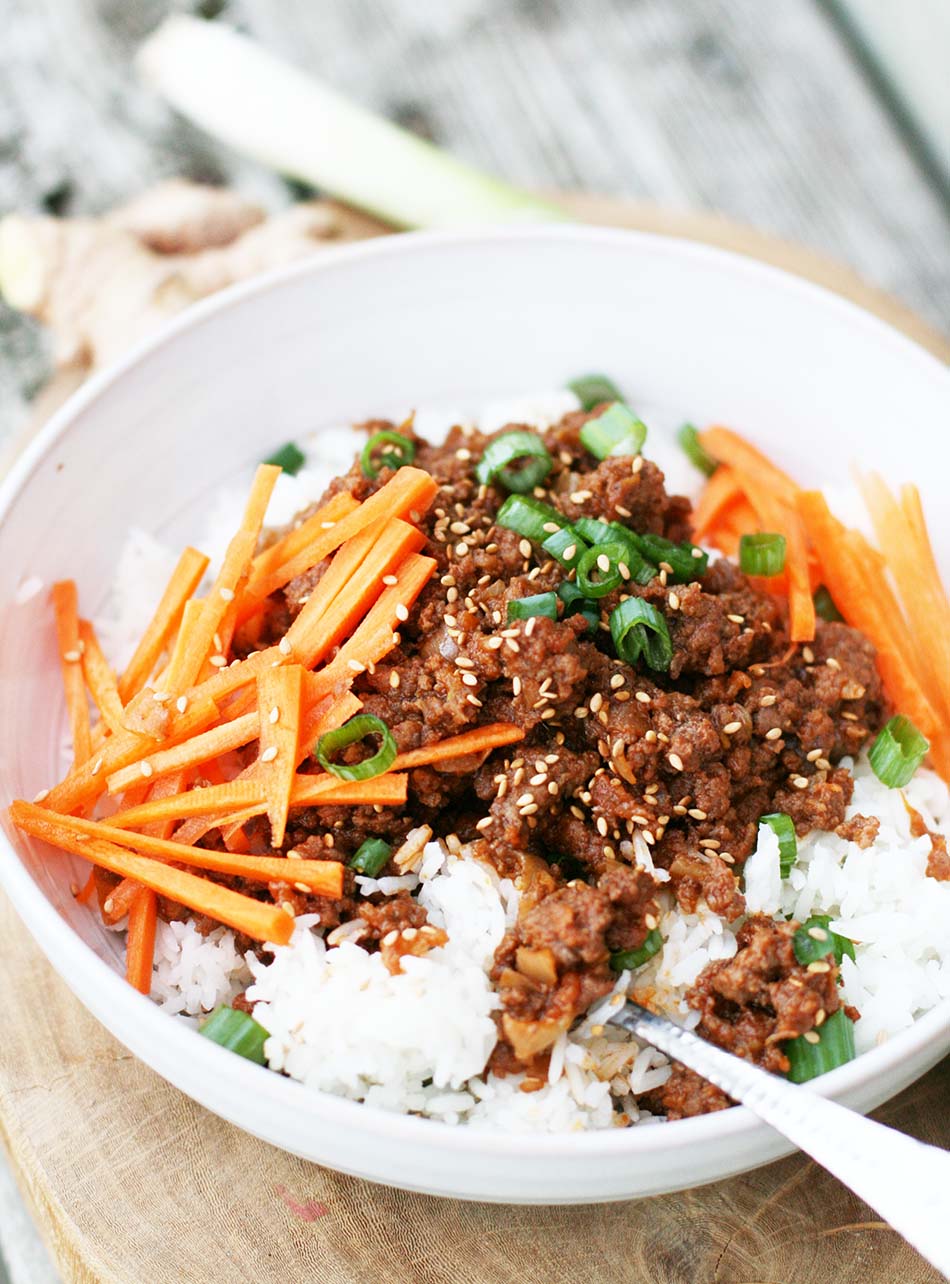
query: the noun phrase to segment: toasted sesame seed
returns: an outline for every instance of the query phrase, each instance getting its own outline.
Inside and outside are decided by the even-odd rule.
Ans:
[[[555,781],[550,781],[547,785],[547,791],[550,795],[555,796],[559,793],[559,784]]]
[[[469,545],[463,541],[457,544],[455,548],[455,553],[457,557],[462,558],[469,554]]]
[[[285,635],[278,644],[279,651],[284,655],[290,655],[292,651],[292,645],[287,637]]]
[[[649,743],[657,743],[658,738],[657,733],[652,729],[650,729],[645,732],[644,737],[645,741]]]
[[[741,625],[745,623],[745,618],[743,615],[736,613],[727,614],[727,619],[732,622],[738,625]]]
[[[74,649],[64,652],[62,658],[65,663],[78,663],[81,659],[81,652]]]
[[[608,826],[605,817],[599,817],[596,822],[596,827],[599,833],[602,837],[606,837],[608,832]]]
[[[597,713],[602,708],[603,702],[603,695],[599,692],[595,692],[593,696],[590,698],[589,705],[591,711]]]
[[[781,727],[775,727],[766,732],[764,738],[769,741],[780,739],[783,733]]]
[[[816,1045],[820,1043],[820,1036],[815,1030],[811,1030],[804,1033],[803,1038],[810,1044]]]
[[[493,817],[489,816],[485,816],[475,824],[475,828],[480,831],[483,831],[490,827],[493,822]]]
[[[828,657],[825,662],[826,666],[836,671],[840,671],[842,666],[838,660],[834,657]]]
[[[645,704],[651,704],[651,697],[645,692],[641,691],[637,691],[634,696],[638,702]]]
[[[464,684],[471,687],[477,686],[479,681],[476,675],[467,671],[463,671],[461,675],[461,679]]]
[[[179,713],[184,713],[188,706],[188,699],[183,695],[176,700],[176,708]]]
[[[680,606],[680,599],[678,594],[674,592],[670,592],[668,599],[669,608],[673,610],[678,610]]]
[[[625,681],[624,675],[620,673],[615,673],[610,680],[610,684],[611,688],[616,690],[624,685]]]
[[[517,641],[513,638],[508,637],[504,639],[506,648],[517,654],[520,652],[520,647]]]
[[[474,707],[478,708],[482,708],[482,703],[473,693],[468,693],[466,696],[466,701]]]
[[[815,660],[814,652],[810,647],[806,646],[802,648],[802,656],[806,663],[807,664],[813,664]]]
[[[819,747],[810,751],[806,756],[806,760],[811,763],[816,762],[822,755],[822,751]]]
[[[827,1013],[825,1009],[819,1009],[815,1016],[815,1026],[819,1027],[823,1024],[827,1017]]]
[[[401,622],[407,621],[409,617],[409,612],[406,606],[401,603],[399,603],[395,606],[394,613],[397,619]]]
[[[398,938],[399,934],[398,930],[393,929],[385,935],[381,942],[382,946],[389,946],[395,943]]]
[[[455,628],[457,624],[457,617],[450,614],[445,614],[443,617],[445,623],[448,628]]]
[[[519,814],[523,817],[531,816],[538,812],[539,808],[537,803],[533,802],[524,806],[519,809]]]
[[[147,760],[143,760],[140,764],[141,775],[146,778],[152,777],[153,773],[153,767]]]
[[[828,938],[828,933],[825,929],[815,926],[808,929],[808,935],[813,939],[820,942],[826,941]]]
[[[815,764],[821,771],[831,771],[831,766],[830,761],[823,757],[821,757],[815,760]]]
[[[524,558],[530,558],[533,550],[530,541],[524,538],[519,541],[519,551]]]
[[[731,735],[740,731],[742,726],[741,721],[736,720],[728,723],[723,727],[723,733]]]
[[[707,812],[699,808],[690,808],[687,813],[690,817],[698,821],[705,821],[708,817]]]
[[[678,754],[674,753],[670,753],[668,756],[668,762],[673,769],[677,771],[682,771],[684,767],[682,760]]]
[[[791,783],[798,789],[803,790],[808,787],[808,779],[800,775],[796,775],[791,778]]]
[[[777,702],[778,696],[774,694],[767,694],[760,699],[760,707],[765,708],[774,706]]]
[[[541,714],[541,720],[550,720],[555,718],[557,711],[552,708],[547,708]]]
[[[700,847],[715,851],[721,847],[720,841],[715,839],[701,839],[698,844]]]
[[[513,694],[516,696],[520,695],[522,690],[522,681],[519,675],[515,675],[512,680],[512,684]]]
[[[817,960],[808,964],[806,969],[809,973],[818,974],[825,974],[831,971],[831,966],[827,961],[821,960]]]
[[[42,789],[34,796],[33,801],[34,804],[39,804],[46,800],[49,795],[50,791],[49,789]]]
[[[394,586],[399,582],[396,576],[389,574],[382,577],[382,583],[387,586]]]
[[[672,809],[675,815],[682,816],[687,814],[687,809],[680,804],[675,804]]]
[[[543,773],[537,773],[531,777],[528,782],[532,787],[547,783],[547,772]]]
[[[532,635],[536,625],[538,617],[531,616],[527,621],[525,625],[524,633],[526,637],[530,637]]]
[[[574,717],[580,720],[584,719],[588,716],[589,710],[585,707],[577,707],[574,711]]]

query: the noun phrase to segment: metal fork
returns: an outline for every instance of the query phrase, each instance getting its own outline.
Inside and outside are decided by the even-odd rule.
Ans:
[[[950,1152],[926,1144],[862,1116],[799,1085],[795,1085],[709,1043],[668,1020],[629,1002],[609,1019],[705,1078],[747,1107],[810,1156],[866,1202],[945,1276],[950,1276]]]

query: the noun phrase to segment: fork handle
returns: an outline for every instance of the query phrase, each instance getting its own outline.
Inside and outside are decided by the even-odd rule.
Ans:
[[[628,1003],[612,1021],[703,1076],[775,1128],[862,1198],[944,1275],[950,1277],[950,1152],[925,1144],[810,1091],[806,1086],[793,1084],[711,1044],[663,1018]]]

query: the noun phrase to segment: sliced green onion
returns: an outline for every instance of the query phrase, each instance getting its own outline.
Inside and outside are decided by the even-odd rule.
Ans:
[[[519,534],[540,545],[553,533],[569,524],[568,519],[553,507],[531,496],[511,495],[502,504],[495,518],[496,525],[512,530]]]
[[[906,715],[896,715],[882,728],[869,752],[870,765],[881,782],[889,788],[902,788],[907,785],[924,759],[931,745]]]
[[[294,442],[288,442],[263,461],[264,464],[279,467],[290,476],[296,476],[306,461],[306,457]]]
[[[598,459],[603,460],[610,456],[639,454],[647,434],[646,425],[622,402],[616,401],[597,417],[584,424],[580,431],[580,439],[585,448]]]
[[[760,817],[760,824],[769,825],[778,840],[779,848],[781,879],[787,879],[797,859],[797,839],[794,824],[791,818],[785,813],[772,813]]]
[[[541,545],[542,551],[555,559],[565,569],[571,570],[577,567],[589,547],[572,525],[567,525],[545,537]]]
[[[672,569],[667,575],[674,583],[691,582],[703,576],[708,568],[708,554],[695,545],[689,542],[676,543],[656,534],[638,534],[636,538],[644,556],[657,564],[664,563]]]
[[[632,597],[620,603],[611,613],[609,619],[610,631],[618,657],[633,665],[642,657],[648,666],[655,671],[668,671],[672,659],[673,649],[666,621],[658,609],[640,598]]]
[[[325,770],[340,779],[350,781],[363,781],[379,775],[388,770],[397,755],[396,743],[388,726],[379,718],[371,714],[358,714],[339,728],[326,733],[319,738],[316,748],[316,757]],[[379,736],[381,744],[376,753],[360,762],[353,764],[340,764],[331,760],[331,756],[371,735]]]
[[[784,1050],[790,1062],[787,1078],[794,1083],[804,1083],[848,1062],[855,1058],[854,1024],[843,1009],[839,1009],[824,1021],[820,1027],[785,1043]],[[816,1042],[808,1036],[817,1036]]]
[[[610,962],[611,968],[616,971],[632,970],[641,966],[656,954],[662,947],[663,941],[658,929],[652,929],[648,934],[642,946],[635,950],[615,952],[611,955]]]
[[[357,850],[349,863],[349,868],[361,874],[375,879],[387,863],[392,853],[392,846],[380,838],[371,838],[364,841]]]
[[[826,621],[833,622],[842,622],[843,618],[826,586],[820,585],[813,595],[814,606],[817,615]]]
[[[778,533],[743,534],[740,538],[739,556],[740,568],[747,575],[766,577],[772,577],[782,572],[785,564],[786,544],[785,537]]]
[[[616,542],[605,544],[598,544],[584,553],[577,565],[576,582],[578,587],[587,598],[595,600],[608,595],[623,585],[625,579],[622,568],[629,570],[626,561],[627,549],[625,545]]]
[[[599,373],[579,377],[569,382],[567,386],[578,398],[581,403],[583,410],[588,411],[605,402],[621,401],[621,395],[615,384],[606,376]]]
[[[481,484],[496,484],[511,492],[528,493],[546,477],[553,466],[553,461],[542,440],[536,433],[521,429],[516,429],[505,433],[488,443],[474,471],[478,480]]]
[[[853,960],[856,956],[853,941],[830,930],[831,915],[814,915],[801,925],[794,935],[793,946],[798,963],[804,966],[825,959],[829,953],[833,953],[836,964],[840,965],[845,954]]]
[[[679,444],[692,464],[707,477],[712,475],[718,466],[717,461],[710,456],[700,443],[698,431],[692,423],[684,423],[678,431],[677,438]]]
[[[222,1004],[199,1026],[199,1033],[213,1042],[259,1065],[265,1065],[264,1045],[270,1033],[248,1014]]]
[[[383,467],[395,470],[412,462],[416,453],[416,446],[410,439],[399,433],[388,431],[379,431],[371,436],[363,448],[360,455],[361,469],[365,477],[375,479]]]
[[[590,630],[596,630],[599,624],[600,614],[596,603],[586,597],[573,581],[563,581],[557,589],[557,595],[564,605],[563,618],[567,618],[580,613],[587,622]]]
[[[658,568],[645,558],[642,542],[643,538],[617,522],[607,523],[599,519],[583,517],[572,522],[575,529],[579,531],[590,544],[621,543],[627,548],[627,555],[623,560],[630,572],[630,579],[641,585],[649,584],[658,573]]]
[[[545,593],[529,596],[509,601],[507,607],[507,618],[509,622],[513,620],[521,620],[540,616],[554,620],[558,620],[558,596],[553,590]]]
[[[600,519],[583,516],[572,521],[572,525],[590,545],[611,542],[613,533],[610,524]]]

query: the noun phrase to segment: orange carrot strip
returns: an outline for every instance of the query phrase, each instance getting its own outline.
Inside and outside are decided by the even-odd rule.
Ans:
[[[153,859],[129,853],[117,844],[78,834],[62,818],[18,801],[9,808],[12,819],[22,831],[122,876],[133,879],[157,893],[261,941],[285,945],[293,934],[294,920],[282,910],[239,893],[211,881]]]
[[[703,542],[710,531],[716,528],[730,508],[743,499],[742,488],[732,469],[725,466],[720,465],[707,482],[692,514],[693,538],[698,542]]]
[[[155,612],[132,657],[118,681],[119,697],[124,704],[143,687],[152,673],[159,658],[179,624],[185,604],[192,596],[207,569],[209,558],[189,546],[183,553],[165,589]]]
[[[79,630],[77,591],[73,580],[54,583],[51,595],[54,609],[60,664],[72,739],[75,765],[80,766],[88,760],[91,750],[89,711],[81,662],[83,650]]]
[[[263,786],[268,805],[267,813],[271,829],[271,846],[279,849],[283,843],[295,775],[301,727],[303,669],[297,664],[266,670],[259,675],[257,684],[260,733],[257,776]]]
[[[176,796],[188,789],[195,773],[193,768],[187,768],[158,779],[151,787],[147,799],[152,800],[168,797]],[[143,827],[144,833],[159,838],[169,839],[174,828],[174,821],[165,820],[152,823]],[[122,805],[132,805],[124,797]],[[203,769],[207,771],[207,764]]]
[[[704,542],[714,546],[727,556],[737,559],[742,535],[752,533],[759,529],[758,521],[755,511],[744,497],[739,497],[730,504],[704,532]]]
[[[756,492],[761,488],[780,499],[785,504],[792,505],[798,488],[795,482],[784,472],[775,465],[759,450],[733,430],[719,426],[713,426],[699,433],[700,444],[715,460],[739,471],[753,481]],[[748,497],[754,505],[754,495],[747,492]]]
[[[347,782],[330,777],[334,782],[332,787],[326,783],[327,776],[300,774],[295,776],[291,802],[292,806],[387,805],[398,805],[405,802],[407,794],[407,775],[390,773],[361,782]]]
[[[130,912],[141,885],[131,878],[125,878],[109,892],[102,904],[101,911],[103,922],[109,925],[114,925],[122,921]]]
[[[940,733],[940,719],[914,673],[914,657],[909,648],[907,625],[887,583],[874,569],[873,560],[867,554],[867,542],[856,532],[849,532],[831,513],[821,492],[799,492],[797,507],[820,560],[823,580],[846,621],[865,634],[876,648],[878,667],[891,700],[934,743]]]
[[[259,882],[268,882],[277,879],[292,883],[299,883],[316,894],[340,898],[343,890],[343,866],[337,860],[306,860],[275,856],[234,855],[185,845],[178,841],[165,840],[113,827],[107,822],[90,821],[79,818],[56,817],[56,823],[71,833],[110,842],[140,854],[213,872],[242,877]],[[120,883],[111,895],[125,899],[127,908],[137,886],[129,880],[129,890],[124,892],[126,882]],[[16,804],[26,809],[24,814],[44,816],[43,810],[30,804]]]
[[[177,633],[175,636],[167,666],[155,681],[155,688],[170,694],[180,692],[185,686],[185,679],[192,666],[192,644],[204,610],[204,600],[191,598],[184,605]],[[142,692],[142,697],[148,693]]]
[[[524,729],[511,724],[497,723],[484,726],[422,747],[399,755],[395,759],[391,770],[406,770],[419,766],[487,752],[497,747],[519,741],[524,737]]]
[[[76,898],[77,902],[84,904],[88,904],[92,897],[96,889],[95,872],[91,871],[89,876],[83,888],[77,893]]]
[[[122,791],[143,778],[161,777],[191,767],[196,767],[214,758],[248,744],[258,737],[260,728],[258,714],[254,712],[239,718],[223,723],[169,748],[164,748],[143,756],[140,760],[109,775],[107,779],[108,790],[111,795]]]
[[[86,684],[105,726],[112,734],[121,734],[125,729],[123,721],[124,712],[115,677],[105,657],[92,624],[86,620],[79,620],[79,636],[82,643],[82,668]]]
[[[439,489],[429,474],[419,469],[408,466],[399,469],[387,483],[305,549],[247,589],[242,599],[241,610],[251,612],[269,596],[297,576],[317,565],[348,540],[381,517],[398,517],[418,521],[427,510]]]
[[[784,590],[788,596],[790,637],[793,642],[807,642],[814,639],[816,624],[811,582],[811,569],[804,528],[797,511],[785,502],[780,492],[770,488],[763,479],[746,472],[744,467],[734,464],[733,470],[749,503],[756,514],[761,530],[783,534],[786,542],[784,574]],[[780,587],[771,580],[767,583],[769,588]]]
[[[129,914],[126,948],[126,974],[128,982],[141,993],[148,996],[151,990],[157,922],[157,897],[155,891],[147,888],[140,888],[136,893]]]
[[[308,549],[315,541],[322,540],[329,527],[328,523],[334,523],[359,507],[359,503],[349,492],[341,491],[329,499],[327,503],[293,529],[254,557],[246,588],[251,592],[286,564]]]

